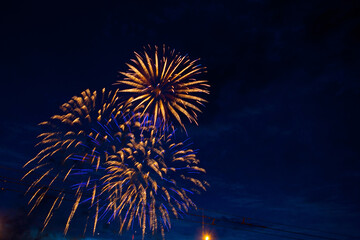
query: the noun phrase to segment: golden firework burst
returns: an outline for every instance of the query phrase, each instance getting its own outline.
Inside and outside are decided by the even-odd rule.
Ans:
[[[197,113],[201,112],[200,107],[207,101],[203,98],[204,94],[209,94],[209,85],[207,80],[197,79],[206,69],[199,64],[199,59],[192,60],[186,55],[181,55],[173,50],[164,46],[161,51],[156,45],[154,48],[149,47],[145,49],[144,54],[135,53],[135,59],[131,59],[132,63],[128,63],[129,70],[126,72],[119,72],[126,77],[118,81],[114,84],[120,84],[125,88],[119,92],[128,93],[132,93],[127,102],[132,104],[134,111],[141,109],[142,115],[148,113],[154,116],[154,124],[160,120],[162,126],[166,125],[173,118],[185,129],[182,119],[183,115],[191,122],[197,123]]]
[[[117,125],[117,120],[124,116],[124,112],[122,106],[118,104],[118,100],[117,91],[114,92],[103,89],[99,94],[95,91],[91,92],[90,90],[83,91],[80,96],[75,96],[60,107],[62,114],[52,116],[50,120],[40,123],[46,131],[37,137],[41,139],[37,146],[42,147],[38,154],[23,166],[34,165],[21,179],[34,174],[38,176],[30,186],[26,193],[32,192],[28,205],[33,204],[29,214],[36,208],[56,185],[57,195],[45,219],[43,229],[44,230],[52,217],[54,211],[60,207],[66,197],[75,198],[72,209],[69,215],[64,232],[66,234],[69,228],[70,223],[83,198],[89,195],[90,196],[91,207],[99,203],[99,196],[98,181],[91,180],[90,172],[97,173],[101,167],[103,161],[107,160],[107,152],[111,150],[112,146],[109,142],[109,127]],[[97,220],[97,217],[93,225],[93,231],[95,232]],[[118,127],[124,129],[126,124],[124,123]]]
[[[152,123],[148,123],[147,126],[142,125],[140,128],[133,128],[133,132],[128,135],[128,144],[115,154],[109,156],[110,160],[106,162],[107,167],[106,169],[107,173],[103,177],[104,186],[102,191],[108,191],[110,200],[107,206],[108,209],[112,209],[114,216],[119,216],[121,220],[120,232],[125,227],[129,229],[136,219],[141,229],[144,236],[147,225],[153,234],[159,229],[163,237],[165,230],[171,227],[170,216],[177,217],[187,212],[191,208],[197,208],[189,196],[195,193],[199,194],[202,191],[206,191],[208,183],[201,179],[206,170],[197,166],[199,162],[194,151],[188,148],[181,142],[174,141],[174,132],[167,134],[159,133]],[[140,126],[140,122],[136,120],[135,125]]]

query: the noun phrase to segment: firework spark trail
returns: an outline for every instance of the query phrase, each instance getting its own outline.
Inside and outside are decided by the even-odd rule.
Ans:
[[[114,125],[114,119],[122,117],[124,113],[121,105],[118,105],[118,100],[117,91],[113,92],[103,89],[100,94],[87,90],[81,93],[81,96],[76,96],[66,103],[61,106],[62,114],[53,116],[49,121],[39,123],[49,131],[43,133],[38,136],[41,140],[37,145],[42,147],[38,154],[32,159],[26,163],[24,167],[28,165],[35,165],[24,175],[23,179],[26,178],[34,172],[41,173],[40,177],[35,180],[32,185],[28,188],[27,193],[42,183],[46,188],[41,187],[33,194],[28,204],[35,200],[30,212],[40,204],[48,192],[51,185],[55,182],[62,187],[62,191],[54,201],[44,221],[44,229],[53,216],[53,211],[59,208],[65,195],[72,195],[76,200],[70,213],[64,232],[68,231],[70,222],[78,208],[82,195],[89,195],[89,189],[93,189],[92,200],[91,206],[93,205],[99,177],[100,158],[106,161],[106,153],[112,146],[108,141],[108,133],[101,123],[109,126]],[[75,193],[72,189],[70,181],[79,183]],[[91,171],[93,179],[88,176]],[[52,172],[57,175],[54,178]]]
[[[83,205],[87,207],[92,216],[92,232],[95,233],[98,222],[106,218],[108,223],[120,218],[120,233],[123,229],[130,230],[136,219],[144,237],[147,226],[153,234],[159,229],[164,237],[164,230],[171,227],[170,218],[171,214],[177,217],[192,207],[196,207],[190,198],[190,194],[198,193],[202,190],[206,190],[207,182],[202,180],[205,170],[197,166],[199,162],[194,151],[181,142],[175,142],[174,133],[159,129],[151,117],[139,113],[129,113],[128,109],[118,104],[118,90],[114,92],[104,90],[100,93],[87,91],[82,92],[80,97],[74,97],[68,102],[61,106],[62,114],[53,116],[49,121],[41,123],[48,131],[39,135],[40,141],[39,145],[43,149],[24,166],[34,165],[23,178],[27,177],[34,172],[43,174],[34,181],[27,191],[36,190],[37,185],[48,183],[45,188],[41,188],[32,195],[29,204],[34,201],[31,211],[39,205],[47,195],[51,185],[55,182],[63,188],[51,205],[44,222],[45,228],[66,195],[75,199],[67,220],[64,232],[66,235],[77,210]],[[84,229],[84,233],[88,225],[88,215]]]
[[[119,91],[125,93],[131,93],[130,97],[127,102],[133,105],[133,111],[141,110],[143,115],[147,113],[151,114],[155,118],[154,125],[159,118],[164,125],[168,123],[173,119],[177,122],[185,129],[181,117],[184,116],[191,122],[197,123],[197,112],[201,112],[199,105],[203,105],[207,101],[200,95],[209,94],[209,85],[207,80],[197,80],[196,77],[205,71],[205,67],[202,67],[198,62],[199,58],[191,61],[187,55],[183,56],[168,48],[164,45],[161,52],[156,45],[153,50],[150,46],[141,54],[135,52],[135,59],[131,59],[132,63],[127,65],[130,69],[126,72],[119,72],[126,77],[114,84],[124,86],[125,89]]]
[[[122,227],[126,225],[128,230],[136,218],[139,222],[144,234],[146,224],[152,233],[156,232],[159,227],[164,235],[164,227],[168,228],[171,227],[169,219],[170,217],[167,208],[170,208],[176,217],[179,211],[187,212],[189,208],[197,206],[191,201],[188,193],[198,192],[198,189],[206,190],[207,182],[196,179],[198,173],[205,173],[205,170],[196,166],[199,162],[196,158],[194,151],[190,149],[185,149],[182,142],[178,143],[173,142],[174,132],[167,134],[158,134],[154,126],[150,125],[146,127],[140,127],[131,134],[129,134],[129,139],[126,146],[113,155],[109,156],[110,160],[105,163],[107,174],[103,176],[104,186],[102,191],[107,191],[113,193],[113,200],[109,202],[107,208],[113,210],[114,214],[121,216],[122,222]],[[158,221],[160,215],[165,221]],[[149,219],[147,225],[144,219]],[[190,189],[185,188],[190,185]]]

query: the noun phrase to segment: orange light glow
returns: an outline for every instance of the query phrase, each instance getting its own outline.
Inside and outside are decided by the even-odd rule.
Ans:
[[[210,239],[209,235],[206,235],[205,238],[205,240],[210,240]]]

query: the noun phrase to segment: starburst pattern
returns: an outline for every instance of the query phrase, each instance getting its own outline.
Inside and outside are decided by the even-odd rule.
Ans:
[[[27,172],[23,179],[29,175],[35,172],[40,176],[32,183],[27,192],[34,191],[28,203],[33,205],[29,214],[40,204],[54,184],[60,187],[57,195],[44,222],[44,229],[53,215],[53,211],[59,208],[62,203],[65,196],[75,197],[75,201],[68,218],[64,232],[67,233],[71,221],[78,207],[81,200],[87,195],[91,195],[91,207],[99,208],[99,198],[98,181],[99,175],[98,171],[102,169],[102,162],[107,160],[108,155],[107,153],[112,147],[110,140],[109,128],[118,125],[117,120],[125,115],[121,106],[118,105],[118,100],[117,91],[113,92],[103,89],[100,94],[87,90],[81,93],[81,96],[75,96],[69,101],[61,106],[62,114],[52,116],[50,120],[39,124],[48,130],[38,136],[41,140],[37,145],[42,147],[35,157],[26,163],[24,167],[31,164],[35,166]],[[97,221],[98,211],[96,211],[93,231],[95,232]],[[124,124],[118,127],[124,128]]]
[[[134,111],[141,110],[143,115],[147,113],[151,114],[155,118],[154,125],[160,119],[162,124],[168,123],[173,119],[181,125],[185,129],[182,119],[183,115],[191,122],[197,123],[197,113],[202,111],[198,108],[206,102],[203,96],[209,93],[209,85],[207,80],[195,79],[206,69],[200,65],[198,59],[192,60],[186,55],[182,55],[164,46],[160,51],[156,45],[153,49],[149,46],[142,54],[135,52],[135,59],[131,59],[132,63],[128,63],[129,71],[120,73],[126,77],[118,81],[114,84],[121,84],[124,88],[120,92],[131,94],[128,100],[133,106]]]
[[[133,223],[134,219],[138,219],[138,224],[141,228],[144,235],[147,223],[153,233],[159,228],[164,236],[164,230],[171,227],[170,216],[172,215],[176,217],[187,212],[189,208],[197,206],[190,200],[190,195],[205,190],[208,185],[207,181],[199,180],[199,173],[205,173],[205,170],[197,166],[199,162],[194,151],[190,149],[182,142],[174,142],[174,132],[167,134],[160,134],[152,124],[148,123],[146,127],[142,126],[128,135],[128,144],[115,154],[110,156],[110,161],[106,162],[107,168],[107,173],[103,178],[105,184],[102,191],[109,191],[111,200],[107,207],[112,209],[114,216],[118,215],[122,218],[121,230],[126,225],[128,230]],[[139,121],[136,125],[140,125]]]

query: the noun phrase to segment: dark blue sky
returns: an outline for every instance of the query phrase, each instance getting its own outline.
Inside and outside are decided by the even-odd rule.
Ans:
[[[146,44],[166,44],[193,58],[199,58],[208,69],[207,78],[212,86],[209,102],[199,120],[199,126],[187,126],[189,134],[198,150],[202,166],[206,168],[209,181],[212,186],[208,192],[197,198],[198,207],[205,209],[205,214],[217,218],[218,224],[210,227],[218,239],[285,239],[273,234],[283,234],[299,239],[320,239],[305,234],[320,235],[335,239],[355,239],[350,237],[325,233],[330,232],[360,236],[360,140],[360,80],[360,44],[360,3],[356,1],[269,1],[185,1],[174,2],[134,1],[83,2],[45,1],[15,1],[1,7],[0,71],[2,82],[0,132],[0,165],[20,171],[0,169],[0,176],[18,178],[21,174],[21,166],[36,153],[33,148],[39,131],[38,124],[57,112],[60,105],[87,88],[95,90],[111,86],[118,78],[117,71],[126,71],[125,63]],[[36,216],[25,217],[28,210],[26,200],[20,192],[1,191],[0,196],[0,231],[6,232],[7,239],[56,239],[61,236],[63,226],[57,227],[56,222],[42,235],[35,238],[38,229]],[[189,216],[188,221],[176,221],[167,239],[195,239],[201,226],[199,217]],[[283,230],[273,231],[229,223],[232,214],[233,220],[242,221],[237,216],[249,217],[251,223]],[[102,226],[98,239],[110,239],[111,231]],[[297,231],[303,234],[289,234],[283,231]],[[274,223],[293,225],[301,228],[279,225]],[[323,230],[316,233],[305,228]]]

